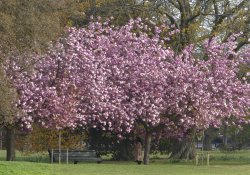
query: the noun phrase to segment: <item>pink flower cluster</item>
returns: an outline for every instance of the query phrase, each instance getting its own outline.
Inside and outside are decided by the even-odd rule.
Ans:
[[[250,92],[249,84],[238,79],[237,74],[239,64],[237,60],[239,55],[233,51],[234,45],[233,41],[221,44],[213,40],[204,44],[204,54],[202,58],[197,58],[194,53],[195,48],[189,46],[178,54],[163,45],[160,35],[166,28],[166,26],[150,28],[139,19],[135,20],[130,20],[128,24],[120,27],[110,26],[109,21],[103,22],[92,22],[85,28],[69,28],[67,37],[60,39],[50,47],[46,55],[32,57],[37,61],[31,74],[24,71],[20,72],[17,64],[9,64],[18,74],[13,75],[13,71],[9,71],[20,95],[20,99],[17,104],[27,115],[22,119],[31,122],[39,122],[45,127],[54,127],[58,128],[84,126],[99,127],[104,130],[108,130],[120,133],[133,131],[136,122],[141,121],[149,128],[161,127],[166,136],[183,133],[190,128],[202,129],[210,125],[219,126],[224,119],[233,116],[241,118],[247,115],[250,102],[249,98]],[[232,54],[234,59],[228,59]]]

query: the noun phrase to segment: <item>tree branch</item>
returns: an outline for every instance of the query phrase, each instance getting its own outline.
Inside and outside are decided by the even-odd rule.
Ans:
[[[180,5],[177,3],[175,2],[177,1],[169,0],[168,0],[170,4],[172,4],[175,8],[180,9]]]

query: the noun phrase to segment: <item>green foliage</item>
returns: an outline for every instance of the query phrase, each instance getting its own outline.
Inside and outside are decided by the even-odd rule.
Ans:
[[[143,5],[139,3],[135,0],[125,0],[127,1],[121,0],[95,0],[91,1],[87,0],[83,0],[84,4],[85,2],[85,7],[84,11],[86,14],[87,19],[91,16],[100,16],[104,18],[106,18],[112,16],[116,18],[114,20],[116,24],[121,25],[125,24],[129,19],[139,17],[137,16],[142,16],[143,12]]]
[[[86,148],[86,145],[83,144],[83,140],[86,139],[86,135],[84,132],[80,132],[76,130],[72,131],[73,130],[66,129],[59,131],[54,129],[50,129],[42,128],[38,126],[34,125],[32,131],[28,133],[23,133],[21,132],[17,133],[16,140],[16,147],[20,152],[21,150],[24,154],[28,154],[41,151],[46,151],[49,149],[58,149],[59,139],[59,132],[61,132],[61,148],[64,149],[80,149],[82,150]]]
[[[130,137],[126,138],[122,140],[119,140],[115,134],[102,132],[102,131],[95,129],[91,128],[88,133],[88,137],[86,141],[89,145],[88,146],[89,149],[93,149],[96,150],[102,155],[112,154],[112,159],[115,160],[133,160],[133,152],[134,148],[133,141],[129,139],[128,138],[132,138]]]
[[[9,123],[9,124],[13,123],[13,119],[14,119],[17,109],[14,105],[13,107],[13,103],[16,98],[15,88],[14,90],[11,86],[11,85],[8,80],[4,75],[2,70],[0,68],[0,126],[4,124],[5,123]]]
[[[152,148],[151,149],[154,154],[157,154],[158,152],[162,154],[169,154],[171,152],[172,144],[173,144],[171,139],[159,139],[161,140],[156,141],[158,140],[153,141],[152,146]]]
[[[0,44],[2,46],[2,50],[9,51],[12,47],[17,48],[22,51],[31,49],[40,52],[41,50],[46,48],[48,42],[56,39],[63,34],[65,26],[70,24],[71,18],[78,16],[81,16],[78,7],[77,9],[78,2],[74,0],[58,0],[54,1],[46,0],[1,0],[0,5],[0,35],[1,39]]]

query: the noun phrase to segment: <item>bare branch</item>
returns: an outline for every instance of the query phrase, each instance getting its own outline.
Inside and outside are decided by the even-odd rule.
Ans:
[[[169,0],[168,0],[170,4],[171,3],[175,8],[180,9],[180,5],[177,3],[175,2],[177,1]]]

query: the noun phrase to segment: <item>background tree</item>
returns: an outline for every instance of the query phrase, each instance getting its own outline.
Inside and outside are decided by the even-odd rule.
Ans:
[[[111,154],[112,156],[111,158],[114,160],[122,160],[129,161],[134,159],[133,151],[134,149],[134,138],[133,133],[131,133],[123,135],[124,139],[120,139],[115,132],[105,131],[99,128],[89,128],[88,133],[88,138],[86,138],[86,142],[88,145],[88,149],[95,150],[97,150],[99,154],[104,155]]]
[[[1,129],[7,122],[9,126],[6,130],[7,137],[6,138],[7,148],[8,152],[7,156],[7,160],[12,160],[15,158],[14,145],[13,143],[12,145],[14,138],[13,127],[15,120],[15,116],[18,110],[14,104],[14,101],[17,100],[17,95],[15,91],[15,90],[6,76],[2,70],[0,70],[0,81],[1,79],[0,88],[0,97],[1,95],[0,104],[0,122]]]
[[[249,12],[249,0],[196,0],[192,1],[180,0],[176,1],[168,0],[131,0],[127,1],[119,0],[93,0],[95,1],[82,0],[81,2],[83,11],[86,13],[87,19],[91,16],[100,16],[105,18],[111,16],[115,17],[116,24],[123,25],[131,18],[140,17],[144,19],[148,18],[157,23],[160,21],[176,27],[175,28],[180,30],[180,34],[175,39],[172,44],[176,51],[181,51],[186,45],[193,44],[199,44],[206,39],[215,36],[220,36],[222,41],[226,41],[229,36],[233,33],[243,32],[243,35],[239,39],[238,47],[234,49],[238,50],[247,43],[248,45],[250,19]]]
[[[176,1],[168,0],[145,0],[141,1],[144,5],[144,11],[149,14],[157,20],[163,21],[169,24],[173,25],[180,30],[180,34],[176,41],[173,43],[175,48],[180,51],[187,45],[200,43],[200,41],[204,41],[204,39],[210,38],[214,36],[220,36],[222,41],[226,41],[229,36],[233,33],[243,32],[244,35],[240,38],[236,50],[240,49],[243,45],[248,44],[250,20],[249,11],[249,0],[243,0],[240,1],[236,0],[198,0],[192,1],[180,0]]]
[[[2,0],[0,3],[0,35],[1,39],[0,44],[0,60],[2,64],[7,59],[8,55],[14,54],[14,49],[17,55],[25,53],[26,58],[22,60],[19,60],[19,64],[21,64],[23,69],[31,69],[34,60],[25,60],[32,58],[28,56],[28,52],[33,52],[42,53],[48,45],[48,42],[56,39],[64,33],[64,27],[71,24],[71,17],[75,15],[80,15],[76,8],[76,2],[72,0],[55,1],[41,0],[43,1],[13,0]],[[7,147],[14,144],[14,140],[9,138],[14,138],[14,130],[13,123],[8,122],[13,120],[13,116],[15,119],[16,113],[15,109],[13,106],[13,102],[17,96],[15,90],[11,88],[12,86],[3,74],[1,68],[0,72],[1,84],[1,94],[5,94],[1,100],[1,122],[2,126],[6,126],[6,129],[11,131],[7,132]],[[15,156],[8,156],[6,160],[13,160]],[[11,152],[14,152],[14,147],[12,146]],[[7,149],[7,154],[10,155],[9,150],[11,149]]]
[[[127,1],[121,0],[95,0],[91,1],[87,0],[82,0],[83,11],[85,12],[87,18],[85,19],[90,19],[91,16],[97,17],[98,16],[102,17],[104,19],[114,16],[116,18],[112,21],[117,25],[123,25],[129,21],[129,19],[134,18],[141,16],[142,12],[142,8],[141,10],[142,5],[139,1],[135,0],[125,0]]]
[[[57,129],[40,127],[39,125],[33,124],[32,127],[32,131],[30,131],[27,135],[27,132],[19,131],[18,130],[16,141],[16,149],[24,153],[43,152],[47,151],[49,149],[58,149],[58,138],[59,132]],[[83,143],[87,136],[86,133],[78,129],[74,130],[73,130],[66,128],[64,130],[60,131],[62,136],[61,139],[61,145],[62,149],[76,149],[81,150],[85,149],[87,145]]]

